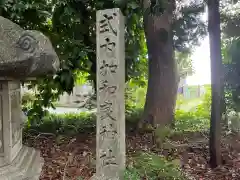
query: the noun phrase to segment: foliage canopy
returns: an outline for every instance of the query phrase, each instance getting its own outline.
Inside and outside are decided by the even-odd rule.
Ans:
[[[1,15],[15,22],[25,29],[32,29],[41,31],[48,36],[51,40],[61,61],[61,70],[54,76],[47,76],[41,77],[30,83],[29,88],[36,88],[37,92],[35,101],[29,115],[34,117],[34,119],[39,120],[41,116],[45,113],[42,108],[52,106],[54,101],[64,92],[71,93],[75,83],[78,78],[84,76],[96,86],[96,36],[95,32],[96,12],[97,10],[117,7],[121,8],[126,18],[125,40],[126,48],[126,81],[133,79],[135,83],[142,84],[146,82],[147,76],[147,52],[144,34],[142,17],[143,13],[140,0],[132,0],[127,3],[124,1],[109,1],[103,0],[99,1],[89,0],[82,1],[74,0],[54,0],[50,1],[40,0],[7,0],[2,3]],[[198,41],[206,32],[205,24],[200,20],[200,13],[204,11],[204,4],[190,4],[179,6],[176,12],[176,17],[174,21],[174,27],[173,31],[174,37],[174,46],[177,51],[186,52],[190,52],[192,45],[196,45]]]

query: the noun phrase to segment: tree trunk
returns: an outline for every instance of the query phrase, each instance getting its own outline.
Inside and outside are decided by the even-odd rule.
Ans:
[[[224,86],[222,84],[221,91],[221,110],[222,120],[222,124],[223,128],[221,129],[225,130],[228,130],[228,120],[226,112],[227,111],[225,96]]]
[[[148,10],[151,5],[147,0],[144,0],[144,27],[147,44],[148,52],[148,63],[149,67],[148,78],[148,85],[145,105],[144,109],[143,120],[141,123],[150,123],[155,126],[159,125],[163,126],[165,125],[169,125],[173,122],[174,118],[174,113],[178,83],[177,72],[177,65],[174,59],[173,40],[172,29],[173,13],[175,6],[175,0],[168,1],[162,14],[160,15],[150,14]]]
[[[210,47],[211,69],[212,102],[211,109],[211,114],[210,137],[209,143],[210,153],[210,164],[212,168],[214,168],[221,164],[221,141],[220,143],[221,137],[221,94],[222,96],[221,90],[222,86],[221,79],[222,81],[221,71],[222,67],[221,46],[221,42],[220,21],[219,4],[219,0],[208,0],[208,25],[209,35]]]
[[[3,14],[4,6],[6,2],[6,0],[0,0],[0,16],[4,15]]]

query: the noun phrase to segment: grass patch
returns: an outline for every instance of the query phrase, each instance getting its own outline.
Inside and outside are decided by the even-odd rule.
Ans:
[[[175,120],[176,118],[175,125],[175,130],[180,131],[192,132],[195,131],[204,131],[210,127],[209,113],[205,112],[206,111],[201,112],[197,111],[192,112],[188,112],[180,110],[178,110],[175,114]]]
[[[144,152],[140,152],[132,156],[130,160],[131,162],[127,169],[125,173],[125,178],[123,179],[130,180],[128,179],[135,180],[145,179],[152,180],[157,180],[161,179],[166,180],[185,180],[185,178],[182,173],[180,169],[180,164],[179,160],[171,160],[173,161],[167,160],[164,156],[160,156],[156,154],[148,152],[148,153]]]

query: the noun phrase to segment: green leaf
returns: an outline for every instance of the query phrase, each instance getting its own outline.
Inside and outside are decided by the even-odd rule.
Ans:
[[[128,5],[131,9],[136,9],[140,7],[141,6],[134,1],[131,2],[129,2]]]

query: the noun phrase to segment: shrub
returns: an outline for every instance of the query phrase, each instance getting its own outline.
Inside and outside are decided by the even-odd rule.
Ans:
[[[92,113],[82,112],[78,114],[77,113],[59,114],[51,114],[44,116],[41,121],[37,124],[31,124],[30,126],[30,122],[25,128],[25,131],[28,131],[29,129],[33,129],[40,132],[45,133],[63,134],[68,135],[72,135],[80,133],[95,133],[96,129],[96,117],[95,113]],[[136,130],[138,124],[139,118],[140,120],[142,110],[140,109],[134,109],[136,110],[131,110],[131,113],[127,113],[126,116],[126,130],[128,131],[132,131]]]
[[[206,92],[203,97],[202,103],[198,105],[195,109],[196,110],[189,111],[185,111],[180,109],[176,109],[175,114],[175,130],[180,131],[202,131],[210,128],[210,120],[211,100],[211,90],[208,86],[208,88],[206,88]]]
[[[147,90],[146,82],[144,79],[141,83],[139,82],[135,82],[134,80],[130,80],[126,85],[125,97],[126,103],[126,110],[134,108],[141,109],[144,107],[146,97],[145,99],[145,97]]]
[[[208,117],[207,119],[206,116],[205,111],[204,113],[200,113],[200,111],[192,112],[188,112],[181,110],[179,110],[175,112],[175,120],[176,118],[175,125],[175,129],[178,131],[200,131],[208,129],[210,125],[210,121]]]
[[[203,98],[203,102],[201,104],[197,106],[196,110],[195,115],[199,117],[206,118],[210,119],[211,105],[211,90],[212,89],[208,88],[207,87],[206,92]]]
[[[40,132],[46,133],[63,134],[68,135],[72,135],[80,133],[88,133],[95,132],[96,124],[96,119],[95,114],[91,113],[88,113],[82,112],[78,114],[74,113],[62,114],[48,114],[50,115],[44,117],[39,123],[26,128],[26,130],[31,129],[33,129]]]
[[[185,100],[183,95],[179,94],[177,95],[176,106],[175,110],[176,108],[176,110],[180,109],[180,107],[184,104]]]
[[[25,92],[22,97],[22,106],[24,110],[26,110],[30,108],[31,104],[34,100],[35,98],[33,93],[29,92]]]
[[[210,111],[211,109],[211,96],[212,98],[211,93],[211,87],[206,87],[206,92],[203,99],[203,105],[206,109],[206,110]]]
[[[71,134],[69,135],[80,133],[94,133],[96,128],[96,115],[93,113],[83,113],[76,114],[76,113],[56,115],[58,114],[48,114],[44,112],[45,116],[37,123],[33,123],[30,127],[25,128],[27,129],[32,128],[38,131],[43,132],[61,134]],[[209,110],[211,101],[210,102],[211,97],[209,93],[206,93],[202,104],[198,105],[195,111],[188,112],[178,109],[175,112],[175,130],[180,131],[201,131],[209,128],[209,122],[210,114]],[[131,105],[126,107],[126,131],[135,131],[138,127],[138,123],[142,116],[143,108],[138,108],[135,106]]]

